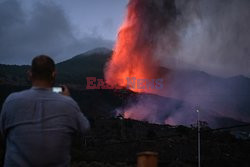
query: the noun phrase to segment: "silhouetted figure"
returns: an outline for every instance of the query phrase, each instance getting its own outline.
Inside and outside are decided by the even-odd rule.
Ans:
[[[52,92],[52,87],[54,83],[56,74],[54,61],[49,56],[41,55],[32,59],[32,66],[29,72],[29,76],[32,82],[32,88],[27,90],[10,94],[4,102],[0,118],[0,128],[1,132],[4,137],[6,145],[6,150],[4,163],[4,167],[59,167],[70,166],[70,153],[72,137],[77,133],[83,134],[89,127],[89,123],[85,116],[81,112],[79,107],[75,101],[70,97],[69,91],[65,85],[64,90],[61,94]]]

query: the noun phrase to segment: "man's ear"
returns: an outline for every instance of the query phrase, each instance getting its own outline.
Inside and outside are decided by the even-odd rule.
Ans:
[[[30,69],[27,71],[28,79],[29,80],[31,81],[32,79],[32,73]]]

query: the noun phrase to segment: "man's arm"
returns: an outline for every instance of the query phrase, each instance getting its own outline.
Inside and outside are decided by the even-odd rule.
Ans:
[[[0,166],[4,166],[4,161],[6,149],[6,139],[5,124],[6,115],[7,107],[7,102],[10,96],[8,96],[5,101],[2,107],[0,114],[0,139],[1,137],[0,144],[3,151],[3,153],[0,158],[2,161],[0,162]]]
[[[3,108],[0,113],[0,133],[3,137],[3,113],[2,115],[3,111]]]
[[[76,102],[71,98],[70,98],[72,103],[74,106],[73,113],[75,121],[74,120],[74,125],[76,129],[77,133],[81,134],[85,134],[88,129],[90,128],[90,124],[88,120],[83,113],[82,113],[80,108]]]
[[[2,107],[2,109],[0,113],[0,132],[3,138],[4,136],[5,138],[5,127],[4,129],[5,125],[5,117],[7,109],[7,99],[6,99]]]
[[[78,105],[70,96],[70,92],[67,86],[66,85],[62,85],[63,89],[64,89],[62,93],[62,95],[69,96],[72,101],[73,105],[74,105],[76,110],[75,115],[76,122],[77,126],[77,129],[78,133],[82,134],[86,133],[86,132],[90,127],[89,121],[87,119],[81,111],[79,106]]]
[[[13,93],[9,95],[5,100],[3,104],[2,109],[0,115],[0,132],[4,138],[7,134],[6,133],[6,125],[8,117],[8,113],[12,110],[13,110],[13,105],[9,103],[11,103],[11,102],[15,97],[15,93]]]
[[[79,112],[78,110],[76,114],[77,124],[78,132],[81,134],[83,134],[87,132],[89,130],[90,126],[89,122],[82,112],[79,110]]]

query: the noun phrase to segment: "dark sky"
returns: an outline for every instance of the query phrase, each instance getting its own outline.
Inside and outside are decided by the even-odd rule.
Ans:
[[[123,19],[126,9],[127,0],[72,0],[74,1],[65,0],[0,0],[0,63],[13,64],[29,64],[32,58],[33,57],[39,54],[47,54],[54,58],[58,62],[69,58],[75,56],[75,55],[97,47],[103,47],[112,48],[115,40],[118,29]]]
[[[37,55],[42,54],[48,54],[58,62],[68,59],[76,55],[97,47],[113,48],[117,33],[120,26],[126,13],[126,6],[129,0],[0,0],[0,63],[9,64],[30,64],[32,58]],[[176,0],[176,5],[179,13],[177,24],[173,26],[176,31],[179,43],[175,54],[166,56],[167,54],[163,51],[160,52],[161,62],[165,63],[167,67],[175,66],[204,71],[216,75],[228,76],[241,75],[250,76],[250,24],[249,20],[250,16],[250,0]],[[164,33],[160,38],[165,39]],[[169,46],[168,42],[163,46]]]

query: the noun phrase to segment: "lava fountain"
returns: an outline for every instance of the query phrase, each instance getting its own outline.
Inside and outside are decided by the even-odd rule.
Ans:
[[[110,60],[107,64],[105,71],[105,77],[106,83],[113,86],[118,85],[124,87],[129,86],[127,82],[127,78],[131,78],[151,80],[161,77],[161,72],[160,61],[157,59],[156,52],[161,35],[166,31],[171,21],[176,15],[176,11],[174,1],[170,0],[131,0],[128,4],[127,13],[126,17],[119,31],[113,54]],[[138,89],[137,87],[129,88],[136,92],[143,92],[154,93],[153,89]]]

